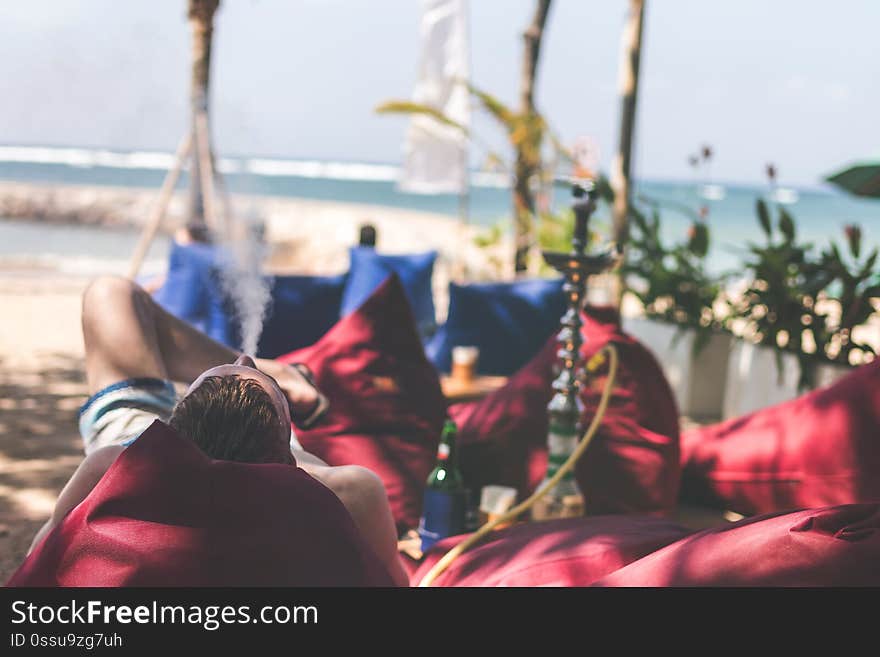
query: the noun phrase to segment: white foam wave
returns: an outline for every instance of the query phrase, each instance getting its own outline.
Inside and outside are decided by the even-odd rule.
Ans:
[[[0,146],[0,161],[11,162],[49,164],[60,164],[83,168],[89,168],[99,166],[129,169],[167,169],[174,164],[173,154],[153,151],[138,151],[126,153],[100,149]]]
[[[220,158],[216,160],[216,166],[219,171],[224,174],[237,174],[243,171],[242,161],[230,158]]]
[[[265,176],[287,176],[311,178],[324,178],[344,180],[383,181],[391,182],[396,180],[399,173],[399,168],[391,165],[385,165],[358,163],[326,162],[311,160],[304,161],[273,159],[249,159],[244,162],[244,169],[253,174]]]
[[[293,177],[378,182],[397,182],[401,172],[399,166],[371,163],[265,158],[236,158],[224,157],[217,160],[218,169],[225,174],[247,173],[269,177]],[[54,164],[82,168],[104,167],[122,169],[168,170],[174,164],[174,155],[168,152],[152,151],[121,152],[104,149],[0,145],[0,162],[34,164]],[[471,185],[479,187],[509,187],[509,177],[505,174],[490,172],[472,172]]]
[[[705,199],[715,201],[723,200],[726,196],[726,190],[723,186],[715,184],[708,184],[703,186],[700,192],[701,196]]]
[[[478,171],[471,174],[471,182],[472,186],[506,188],[510,186],[511,182],[510,175],[496,172],[482,172]]]
[[[800,196],[796,189],[784,188],[776,188],[771,194],[774,200],[781,204],[791,204],[795,203],[799,200]]]

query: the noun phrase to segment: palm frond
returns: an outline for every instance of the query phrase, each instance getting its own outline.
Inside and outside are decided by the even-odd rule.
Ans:
[[[506,127],[508,131],[512,131],[515,127],[515,120],[518,114],[512,110],[501,101],[490,94],[476,87],[471,83],[467,83],[468,90],[479,100],[485,110],[494,117]]]
[[[412,115],[423,115],[431,117],[440,123],[460,130],[463,134],[468,135],[468,128],[460,123],[450,118],[442,112],[431,106],[410,101],[398,100],[391,100],[380,104],[375,109],[376,113],[389,114],[394,113]]]

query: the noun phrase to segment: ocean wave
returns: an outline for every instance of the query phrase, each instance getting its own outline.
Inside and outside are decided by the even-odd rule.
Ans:
[[[266,177],[290,177],[377,182],[396,182],[400,176],[400,167],[388,164],[353,162],[244,157],[240,158],[223,157],[217,159],[217,166],[220,172],[226,174],[248,174]],[[120,169],[167,170],[175,164],[173,153],[154,151],[141,151],[123,152],[104,149],[94,149],[65,147],[12,146],[0,146],[0,162],[10,163],[64,165],[79,169],[101,167]],[[471,173],[471,185],[478,187],[493,187],[504,188],[509,186],[509,177],[504,174],[477,171]]]
[[[484,172],[479,171],[471,173],[470,181],[473,186],[483,187],[508,188],[511,184],[511,180],[508,174],[493,172]]]
[[[702,187],[700,194],[705,200],[719,201],[724,199],[727,193],[725,188],[723,186],[715,184],[707,184]]]
[[[399,174],[399,168],[391,165],[359,163],[327,162],[312,160],[291,160],[255,158],[244,160],[244,170],[250,173],[263,176],[280,176],[348,180],[379,181],[392,182],[396,180]]]
[[[800,196],[797,190],[789,188],[780,188],[782,187],[773,190],[771,197],[777,202],[781,204],[791,204],[795,203],[799,200]]]
[[[174,163],[174,154],[165,152],[149,151],[121,152],[102,149],[15,146],[0,146],[0,162],[35,164],[57,164],[80,168],[104,167],[124,169],[168,170]],[[270,177],[280,177],[328,178],[344,180],[393,181],[397,179],[399,168],[391,165],[361,163],[327,162],[312,160],[295,160],[260,158],[225,158],[218,158],[217,167],[223,173],[246,173]]]
[[[169,169],[174,163],[174,154],[152,151],[137,151],[125,153],[101,149],[0,146],[0,161],[37,164],[59,164],[82,168],[89,168],[99,166],[128,169]]]

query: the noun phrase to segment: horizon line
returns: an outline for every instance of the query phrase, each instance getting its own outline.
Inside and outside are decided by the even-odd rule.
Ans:
[[[167,170],[169,166],[163,166],[156,163],[150,166],[132,166],[56,161],[51,160],[6,158],[2,156],[2,150],[17,150],[78,151],[88,153],[107,153],[120,156],[140,154],[145,156],[164,157],[173,162],[174,151],[157,148],[130,148],[84,145],[0,142],[0,162],[30,164],[55,164],[86,168],[101,166],[109,168],[126,168],[148,170]],[[281,155],[253,153],[249,154],[235,153],[218,156],[218,161],[261,161],[287,163],[329,165],[394,169],[396,174],[401,168],[401,163],[369,159],[349,160],[334,158]],[[633,176],[634,183],[687,184],[698,186],[717,185],[724,187],[769,187],[767,180],[753,179],[747,180],[730,178],[696,179],[684,176],[655,176],[647,175],[643,177]],[[382,175],[351,176],[330,176],[283,173],[272,174],[265,171],[229,171],[233,173],[250,173],[254,175],[270,175],[313,178],[331,178],[370,181],[381,180],[392,181],[396,178],[388,172]],[[822,178],[812,182],[777,183],[775,187],[804,191],[834,191],[834,187]],[[503,178],[506,174],[468,166],[468,172],[472,175],[481,176]],[[472,186],[494,187],[503,188],[505,184],[482,182]],[[860,162],[859,158],[854,158],[843,164],[839,165],[837,169]]]

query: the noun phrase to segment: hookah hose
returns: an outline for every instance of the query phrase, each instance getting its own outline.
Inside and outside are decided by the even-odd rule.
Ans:
[[[616,350],[610,343],[591,358],[584,368],[590,373],[594,372],[606,361],[606,353],[609,364],[609,373],[595,414],[590,425],[575,449],[565,462],[547,483],[532,494],[528,499],[496,518],[486,523],[467,538],[447,552],[418,583],[417,587],[427,587],[452,564],[455,559],[499,525],[518,516],[531,507],[553,489],[560,480],[571,470],[589,445],[604,418],[614,385],[618,367],[618,355]]]

